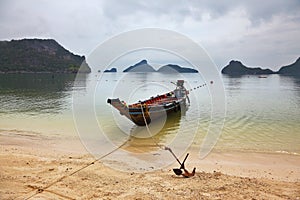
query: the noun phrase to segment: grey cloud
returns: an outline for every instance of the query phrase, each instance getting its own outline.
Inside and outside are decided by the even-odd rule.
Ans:
[[[203,42],[217,63],[223,63],[237,55],[243,58],[253,58],[256,63],[266,59],[270,66],[274,66],[275,60],[269,56],[273,52],[277,54],[289,54],[289,58],[299,53],[300,48],[295,44],[299,44],[300,10],[300,1],[296,0],[256,0],[248,1],[244,0],[238,1],[231,0],[223,1],[201,0],[181,1],[167,0],[154,1],[142,0],[105,0],[101,1],[93,0],[87,2],[76,0],[72,1],[64,0],[57,1],[41,0],[28,0],[24,1],[12,0],[0,0],[0,40],[30,37],[54,38],[64,46],[75,53],[86,55],[101,42],[116,34],[133,29],[149,27],[165,28],[180,32],[199,42]],[[250,49],[242,56],[241,49]],[[240,19],[234,21],[234,17]]]
[[[248,1],[244,0],[239,1],[235,0],[219,1],[203,0],[181,1],[164,0],[151,2],[147,0],[136,1],[134,0],[121,1],[116,0],[104,1],[104,15],[111,19],[115,20],[118,18],[123,16],[134,15],[139,12],[147,13],[151,17],[158,17],[162,15],[167,15],[171,16],[176,20],[182,20],[188,17],[193,17],[200,21],[203,14],[209,14],[213,18],[221,17],[236,9],[244,10],[254,25],[261,21],[270,20],[273,16],[282,14],[283,13],[293,15],[298,13],[300,9],[300,1],[296,0],[263,0],[265,1],[257,0]],[[142,18],[137,20],[143,20]]]
[[[244,7],[247,11],[248,14],[251,21],[255,24],[259,23],[261,21],[266,21],[271,20],[274,16],[285,15],[296,15],[299,13],[300,7],[300,1],[294,0],[278,0],[274,1],[270,0],[264,1],[255,0],[253,1],[249,1],[245,2]]]
[[[187,3],[184,2],[187,2],[182,0],[180,1],[167,0],[161,1],[148,1],[144,0],[140,1],[130,0],[124,1],[112,0],[110,1],[104,1],[104,5],[103,9],[104,15],[108,18],[116,21],[119,18],[126,16],[135,15],[138,13],[144,13],[144,15],[150,18],[155,18],[159,19],[163,15],[168,16],[175,21],[182,21],[185,17],[190,15],[191,12]],[[137,23],[138,23],[146,19],[137,18]]]

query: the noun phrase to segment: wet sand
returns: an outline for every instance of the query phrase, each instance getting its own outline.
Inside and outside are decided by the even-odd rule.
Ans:
[[[191,151],[189,160],[187,164],[189,169],[195,166],[198,170],[193,178],[184,178],[176,176],[172,171],[172,167],[178,167],[177,163],[164,169],[145,173],[138,173],[134,170],[127,172],[118,171],[103,165],[100,161],[94,162],[95,158],[88,154],[78,139],[63,140],[59,138],[51,138],[32,133],[13,130],[8,132],[1,130],[0,135],[0,199],[123,199],[300,199],[300,156],[284,154],[250,153],[236,152],[213,152],[203,160],[197,159],[196,152]]]

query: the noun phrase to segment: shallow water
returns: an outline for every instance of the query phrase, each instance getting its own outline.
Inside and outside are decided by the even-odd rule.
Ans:
[[[128,103],[132,103],[172,90],[174,86],[171,81],[176,82],[177,79],[184,79],[189,90],[205,83],[199,74],[183,74],[135,73],[131,74],[127,73],[93,74],[83,75],[74,83],[75,75],[57,74],[0,74],[0,130],[11,129],[31,131],[61,138],[77,136],[79,130],[79,136],[92,151],[98,147],[102,141],[104,146],[109,142],[117,146],[129,139],[131,140],[122,148],[128,152],[152,151],[160,145],[176,146],[180,148],[186,148],[192,145],[200,147],[209,129],[212,121],[211,114],[212,109],[210,92],[208,87],[202,87],[190,93],[191,104],[187,112],[183,115],[175,115],[149,128],[154,137],[147,137],[148,130],[137,127],[106,103],[106,99],[118,97]],[[240,151],[286,153],[300,154],[300,79],[276,75],[271,75],[266,78],[259,78],[255,76],[230,77],[222,75],[226,96],[226,117],[222,133],[214,149],[220,151]],[[92,111],[85,108],[92,102]],[[90,126],[90,123],[95,123],[95,126]],[[73,113],[76,119],[73,119]],[[101,139],[105,138],[105,142]]]

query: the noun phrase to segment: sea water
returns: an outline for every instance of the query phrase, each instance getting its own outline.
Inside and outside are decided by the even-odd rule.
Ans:
[[[158,145],[181,145],[185,148],[192,145],[200,148],[212,125],[212,97],[208,87],[212,87],[210,80],[206,80],[198,74],[171,74],[149,73],[92,73],[82,75],[74,82],[76,75],[72,74],[0,74],[0,131],[12,130],[19,131],[25,131],[57,138],[78,137],[86,141],[97,141],[92,149],[97,147],[104,138],[117,146],[129,138],[131,139],[123,149],[134,152],[153,151]],[[214,149],[218,151],[243,151],[300,154],[300,79],[292,77],[276,75],[270,75],[263,79],[257,76],[221,77],[225,88],[226,101],[219,103],[224,103],[226,107],[226,113],[223,126]],[[184,79],[186,88],[190,91],[190,106],[187,112],[176,114],[170,117],[162,119],[161,124],[150,126],[151,137],[147,137],[149,131],[135,125],[106,102],[107,98],[119,98],[128,104],[167,92],[175,88],[172,83],[179,79]],[[90,126],[90,123],[95,123],[95,127]],[[199,87],[206,83],[205,87]],[[87,107],[93,108],[88,111]]]

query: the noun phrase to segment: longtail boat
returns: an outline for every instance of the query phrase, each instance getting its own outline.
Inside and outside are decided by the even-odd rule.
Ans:
[[[123,101],[118,98],[114,99],[107,99],[107,103],[111,104],[115,108],[119,111],[121,115],[123,115],[138,126],[143,126],[170,114],[175,112],[179,112],[186,111],[189,105],[189,99],[188,95],[189,93],[184,86],[184,80],[177,80],[176,86],[175,90],[169,92],[158,96],[149,98],[149,99],[128,105]]]

